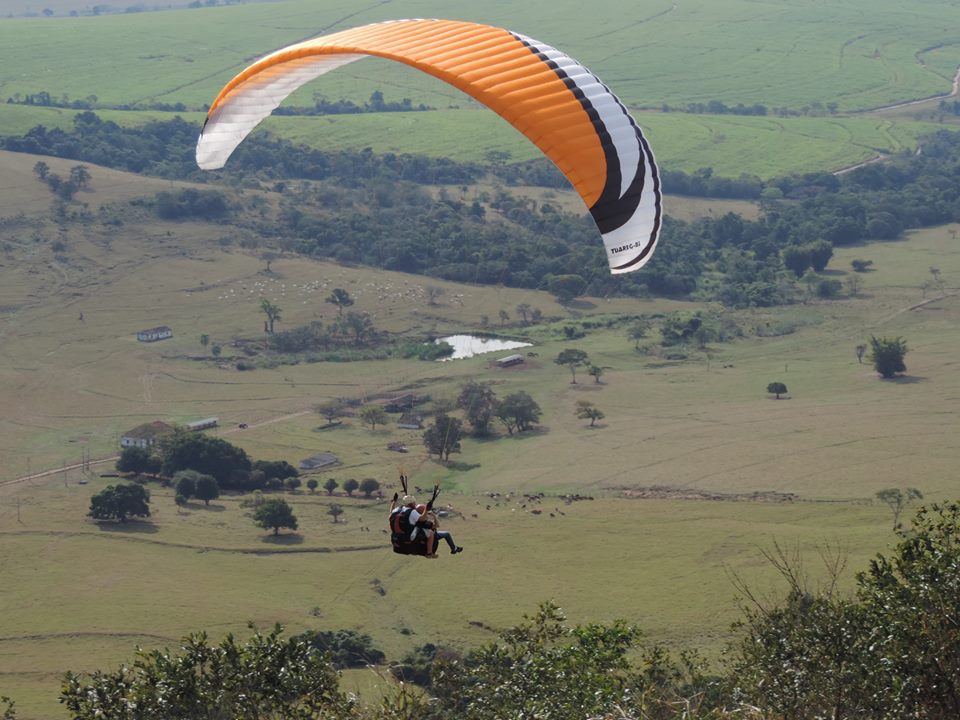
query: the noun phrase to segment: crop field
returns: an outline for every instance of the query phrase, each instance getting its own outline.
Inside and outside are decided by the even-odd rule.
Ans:
[[[621,0],[589,4],[563,0],[546,12],[536,4],[487,3],[462,18],[506,26],[555,44],[586,63],[636,111],[665,167],[691,171],[707,166],[724,175],[754,174],[764,177],[792,172],[839,169],[884,153],[915,146],[916,137],[935,125],[916,122],[913,117],[873,118],[825,116],[787,119],[640,112],[710,100],[791,108],[834,105],[843,113],[949,93],[960,50],[948,30],[960,17],[955,5],[937,1],[905,9],[892,0],[825,5],[727,0],[678,5],[662,0],[624,6]],[[313,35],[368,22],[403,17],[444,17],[450,9],[434,0],[410,0],[361,11],[343,0],[318,5],[304,0],[284,0],[279,2],[98,16],[0,19],[0,100],[45,91],[57,100],[87,99],[107,106],[178,102],[199,111],[238,70],[270,50]],[[535,148],[498,118],[446,84],[397,63],[368,58],[315,81],[292,97],[287,104],[310,105],[315,97],[363,103],[378,89],[389,103],[408,98],[436,110],[424,113],[273,119],[266,125],[277,134],[317,145],[423,153],[483,161],[491,151],[507,152],[515,161],[537,156]],[[38,122],[61,125],[68,117],[45,108],[4,107],[0,119],[6,132],[22,132]],[[144,118],[117,117],[119,122],[138,122]]]
[[[578,623],[623,617],[642,626],[649,638],[718,654],[738,613],[730,572],[771,593],[779,586],[759,550],[776,542],[805,550],[812,579],[820,575],[815,548],[831,544],[849,556],[846,582],[892,540],[890,511],[872,496],[886,487],[918,487],[929,500],[957,498],[955,413],[960,300],[953,289],[941,299],[922,289],[934,264],[952,289],[960,270],[953,226],[914,233],[902,241],[838,249],[828,272],[843,278],[853,257],[874,262],[858,298],[732,314],[746,336],[675,362],[636,352],[623,327],[602,327],[616,315],[711,309],[698,303],[587,298],[566,309],[541,292],[429,282],[446,290],[436,305],[427,304],[424,279],[291,257],[275,259],[269,274],[257,252],[222,245],[226,228],[196,223],[163,224],[141,218],[115,227],[72,225],[61,231],[32,215],[15,216],[30,200],[5,192],[0,243],[0,567],[4,613],[0,620],[0,690],[16,699],[25,719],[59,717],[55,696],[62,671],[114,667],[140,647],[171,646],[193,629],[246,634],[245,625],[360,629],[397,660],[413,640],[471,646],[553,597]],[[149,419],[179,421],[219,415],[222,435],[258,458],[298,461],[319,451],[333,451],[342,463],[319,478],[377,478],[391,485],[402,468],[422,487],[443,484],[443,501],[459,514],[447,524],[467,552],[429,564],[394,557],[385,546],[382,502],[336,497],[346,515],[335,525],[326,512],[333,498],[301,491],[289,497],[301,526],[275,539],[252,525],[239,495],[177,510],[169,491],[153,484],[153,518],[121,527],[85,519],[90,495],[114,480],[97,476],[111,464],[15,482],[22,475],[77,462],[84,448],[95,458],[113,455],[119,433]],[[323,299],[332,287],[346,287],[379,327],[395,332],[464,331],[527,302],[550,320],[531,327],[513,320],[503,334],[528,338],[537,354],[520,367],[496,371],[485,356],[442,364],[408,360],[303,364],[243,372],[202,357],[201,332],[226,348],[234,336],[256,337],[262,328],[261,295],[284,307],[281,329],[336,313]],[[525,389],[542,406],[539,431],[480,442],[469,438],[448,465],[427,457],[415,431],[364,427],[356,417],[326,430],[313,405],[335,397],[367,397],[404,388],[436,398],[451,398],[465,379],[490,380],[498,396]],[[884,383],[853,352],[872,334],[906,337],[908,375]],[[155,191],[156,183],[92,168],[91,206]],[[605,370],[601,383],[552,363],[565,347],[582,347]],[[33,157],[0,155],[11,186],[31,185]],[[135,342],[135,330],[160,324],[174,327],[174,339],[148,345]],[[572,411],[581,398],[594,402],[607,416],[592,428]],[[580,341],[565,341],[563,326],[597,322]],[[785,382],[789,397],[777,401],[764,391],[770,381]],[[370,687],[367,674],[351,673],[347,682]],[[388,452],[389,442],[407,443],[409,454]],[[596,498],[566,504],[564,492]],[[424,582],[409,583],[410,561]],[[545,492],[536,505],[522,495]]]
[[[647,107],[719,99],[723,102],[798,107],[816,102],[837,102],[842,110],[861,109],[948,92],[958,61],[956,40],[950,30],[959,18],[956,6],[944,0],[904,6],[894,0],[868,0],[828,5],[793,2],[709,1],[675,5],[667,0],[647,0],[639,4],[613,0],[585,5],[574,0],[519,5],[502,0],[452,15],[510,28],[554,45],[585,62],[632,105]],[[375,21],[409,17],[450,17],[450,5],[433,0],[404,0],[382,7],[360,9],[345,0],[324,3],[322,9],[310,0],[289,0],[285,2],[77,18],[5,19],[0,22],[0,65],[3,69],[2,93],[9,96],[47,90],[56,98],[65,92],[75,99],[95,95],[104,103],[129,103],[153,100],[201,104],[248,61],[275,48],[320,33]],[[375,88],[442,108],[455,96],[415,74],[397,74],[385,63],[366,62],[353,65],[319,83],[317,91],[331,97],[367,98]],[[123,62],[124,72],[118,76],[115,63]]]

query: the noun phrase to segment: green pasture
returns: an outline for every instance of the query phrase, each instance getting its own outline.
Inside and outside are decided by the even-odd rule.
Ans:
[[[457,11],[436,0],[407,0],[361,9],[343,0],[318,5],[310,0],[289,0],[285,2],[74,18],[9,18],[0,20],[0,95],[9,96],[45,91],[78,99],[96,95],[104,103],[177,102],[198,105],[209,101],[223,84],[251,60],[277,47],[322,33],[371,22],[408,17],[449,17],[501,25],[554,45],[586,63],[630,105],[650,107],[718,99],[724,102],[794,107],[835,101],[843,110],[868,108],[947,92],[958,63],[957,42],[950,30],[959,18],[955,4],[942,0],[904,6],[894,0],[861,0],[840,4],[724,0],[676,5],[665,0],[647,0],[640,4],[611,0],[585,5],[575,0],[520,5],[500,0]],[[363,62],[321,81],[313,90],[333,98],[366,99],[374,89],[439,107],[461,103],[462,97],[428,79],[382,63]]]
[[[437,561],[394,557],[382,532],[385,504],[334,497],[346,510],[336,525],[324,512],[332,499],[303,492],[288,497],[301,524],[298,533],[283,532],[277,539],[255,527],[235,496],[177,510],[170,491],[151,485],[154,513],[149,523],[94,524],[83,517],[91,494],[113,480],[99,478],[84,486],[53,479],[0,488],[0,565],[5,573],[5,611],[0,623],[0,686],[17,700],[23,719],[62,717],[56,702],[59,676],[65,671],[113,668],[132,657],[135,647],[173,647],[186,632],[206,628],[215,638],[231,631],[245,636],[247,621],[267,628],[280,621],[291,630],[352,628],[371,635],[391,659],[399,659],[411,647],[432,641],[464,649],[488,640],[546,599],[555,599],[575,622],[626,619],[641,626],[649,639],[716,653],[730,636],[728,626],[738,615],[731,573],[739,574],[759,592],[775,592],[780,586],[758,550],[779,542],[807,552],[811,579],[822,575],[816,548],[841,547],[851,565],[845,581],[891,541],[889,511],[874,504],[780,504],[601,498],[569,504],[550,496],[535,506],[522,498],[498,499],[453,494],[442,501],[464,515],[445,524],[467,551],[453,559],[443,550]]]
[[[837,170],[875,157],[916,147],[918,136],[941,129],[937,123],[874,117],[784,118],[696,115],[677,113],[643,112],[634,114],[647,133],[662,168],[690,172],[710,166],[717,175],[734,177],[745,174],[766,178],[793,173]],[[463,161],[487,162],[490,151],[507,152],[509,163],[543,157],[535,146],[495,114],[483,109],[470,110],[303,117],[272,117],[264,122],[262,130],[298,143],[325,150],[346,149],[358,150],[368,147],[379,153],[404,153],[456,158]],[[75,111],[0,104],[0,124],[8,134],[22,134],[37,124],[70,130]],[[175,117],[167,112],[97,111],[102,118],[132,127],[151,120]],[[199,133],[203,115],[183,112],[182,117],[196,121]]]

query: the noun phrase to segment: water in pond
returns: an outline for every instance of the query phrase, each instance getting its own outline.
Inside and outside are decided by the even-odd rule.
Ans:
[[[454,335],[438,339],[436,343],[446,342],[454,348],[453,355],[440,359],[441,361],[465,358],[484,353],[510,350],[525,347],[530,347],[531,343],[466,335]]]

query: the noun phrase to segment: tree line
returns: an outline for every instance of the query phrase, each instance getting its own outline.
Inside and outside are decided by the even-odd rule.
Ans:
[[[690,222],[666,218],[657,254],[648,266],[638,273],[612,276],[589,216],[565,213],[548,201],[538,202],[509,192],[509,182],[540,183],[552,188],[564,180],[541,161],[512,166],[495,163],[490,166],[417,156],[348,151],[320,152],[259,133],[242,144],[220,178],[229,182],[255,180],[283,193],[277,213],[253,199],[228,205],[223,191],[178,190],[161,193],[152,201],[158,215],[169,218],[198,217],[226,219],[288,249],[347,262],[434,276],[453,281],[547,289],[555,276],[580,274],[590,295],[650,295],[684,297],[695,292],[733,306],[767,306],[794,302],[803,296],[795,278],[824,267],[834,246],[898,237],[904,230],[960,220],[960,188],[954,180],[960,161],[960,135],[944,131],[924,139],[921,154],[901,154],[888,162],[869,165],[842,176],[814,173],[769,180],[716,178],[708,167],[691,175],[664,172],[666,191],[759,198],[765,213],[756,221],[731,213]],[[180,118],[124,129],[88,111],[76,114],[72,132],[37,126],[22,136],[3,138],[4,149],[53,155],[154,175],[204,181],[216,177],[196,170],[193,158],[196,128]],[[466,190],[491,174],[507,184],[467,199]],[[421,184],[448,186],[435,197],[421,188]],[[823,298],[837,294],[835,283],[816,290]],[[318,181],[322,187],[295,183],[296,178]],[[719,282],[707,280],[720,272]]]

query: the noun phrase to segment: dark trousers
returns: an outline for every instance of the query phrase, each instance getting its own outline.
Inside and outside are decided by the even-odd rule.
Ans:
[[[438,539],[442,539],[446,541],[451,551],[456,548],[454,541],[450,532],[448,531],[441,531],[437,530],[435,534]]]

